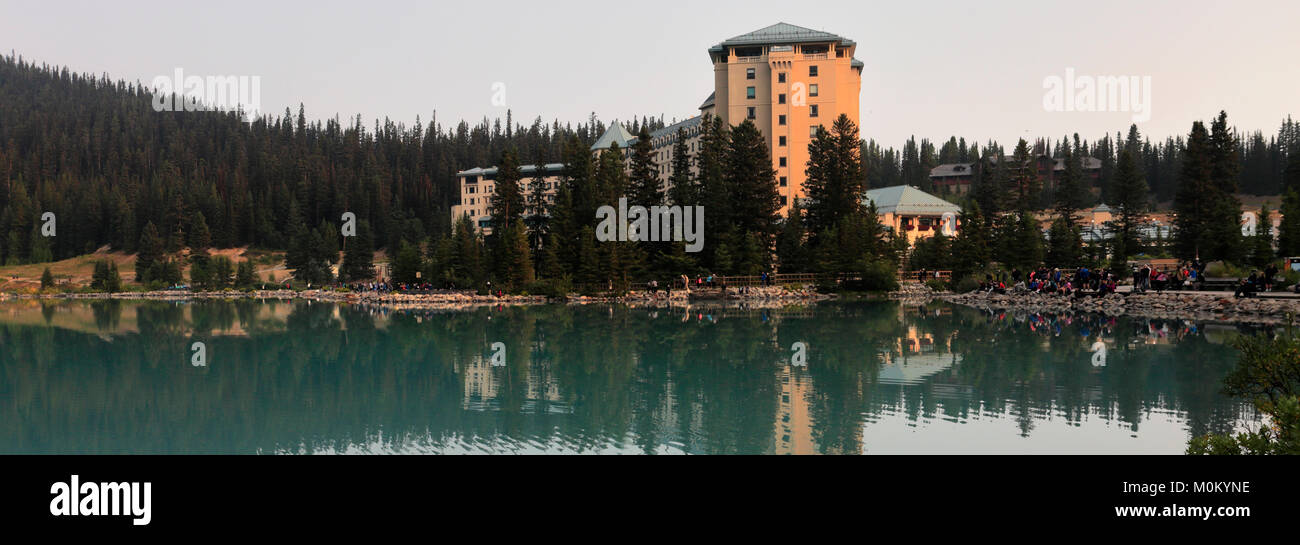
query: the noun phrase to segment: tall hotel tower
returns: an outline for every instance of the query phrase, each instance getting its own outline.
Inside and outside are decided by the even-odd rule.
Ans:
[[[844,114],[855,123],[859,124],[859,100],[863,63],[854,58],[856,42],[840,36],[783,23],[728,39],[708,50],[715,74],[715,91],[700,108],[701,112],[717,116],[732,127],[748,119],[755,123],[768,142],[776,174],[782,214],[788,213],[789,206],[806,195],[803,189],[809,144],[818,127],[829,129],[839,115]]]

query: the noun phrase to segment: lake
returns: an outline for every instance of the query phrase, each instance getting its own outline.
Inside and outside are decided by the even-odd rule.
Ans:
[[[1191,435],[1230,431],[1257,418],[1248,404],[1221,394],[1221,378],[1235,365],[1236,352],[1226,341],[1252,329],[1174,321],[988,313],[939,303],[835,302],[771,309],[543,305],[454,311],[404,312],[306,301],[18,301],[0,302],[0,453],[646,453],[735,454],[836,453],[1182,453]]]

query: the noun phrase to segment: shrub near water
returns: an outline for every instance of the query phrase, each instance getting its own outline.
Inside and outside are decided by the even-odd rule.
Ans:
[[[1212,435],[1195,438],[1189,443],[1188,454],[1300,454],[1300,340],[1289,327],[1286,332],[1274,338],[1262,335],[1237,337],[1232,343],[1242,354],[1237,367],[1224,380],[1226,394],[1251,399],[1258,411],[1268,416],[1269,423],[1261,429],[1232,435]]]

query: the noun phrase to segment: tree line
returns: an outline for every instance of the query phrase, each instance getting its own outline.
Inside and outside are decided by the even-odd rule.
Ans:
[[[414,243],[450,230],[450,207],[457,197],[456,172],[468,165],[485,165],[497,160],[507,146],[531,160],[556,161],[571,138],[590,145],[607,127],[594,116],[581,124],[544,123],[539,116],[531,125],[516,124],[508,111],[506,119],[447,125],[436,117],[409,125],[385,119],[367,127],[360,118],[308,122],[304,107],[246,120],[237,112],[155,112],[151,104],[152,91],[145,86],[38,64],[11,55],[0,59],[0,264],[15,264],[54,261],[94,251],[103,246],[134,254],[152,231],[162,240],[165,253],[174,254],[187,245],[201,213],[213,247],[251,246],[284,250],[299,242],[297,228],[317,229],[348,211],[368,221],[376,248],[398,248],[403,240]],[[40,236],[40,215],[52,211],[57,217],[57,237]],[[662,119],[643,118],[630,124],[655,130],[665,125]]]

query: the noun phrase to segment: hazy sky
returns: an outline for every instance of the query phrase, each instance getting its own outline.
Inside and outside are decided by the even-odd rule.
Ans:
[[[938,140],[955,135],[977,140],[1059,136],[1076,130],[1087,140],[1128,128],[1134,112],[1045,112],[1043,78],[1066,75],[1151,76],[1151,118],[1138,127],[1153,138],[1186,133],[1194,119],[1208,119],[1224,108],[1237,128],[1274,133],[1286,114],[1300,115],[1300,3],[1293,0],[1059,1],[728,1],[587,2],[490,0],[443,2],[300,2],[26,1],[0,0],[0,51],[85,72],[147,82],[181,67],[187,75],[260,75],[262,111],[279,112],[302,101],[310,118],[362,115],[368,124],[384,116],[410,124],[418,114],[426,123],[436,108],[440,122],[506,115],[492,102],[494,82],[504,82],[506,104],[525,125],[535,117],[578,122],[593,112],[606,121],[640,114],[690,117],[712,89],[712,71],[705,49],[725,39],[781,21],[843,35],[858,42],[857,57],[864,62],[861,118],[864,136],[898,148],[910,134]]]

